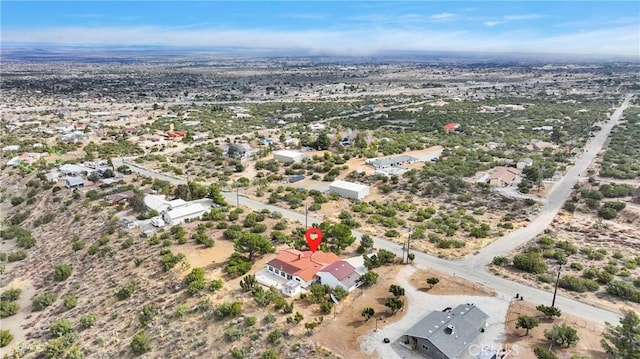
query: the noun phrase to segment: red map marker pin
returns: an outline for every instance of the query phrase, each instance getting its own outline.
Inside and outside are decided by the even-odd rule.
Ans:
[[[306,232],[305,237],[308,245],[312,252],[315,253],[322,239],[322,233],[320,229],[316,227],[310,227]]]

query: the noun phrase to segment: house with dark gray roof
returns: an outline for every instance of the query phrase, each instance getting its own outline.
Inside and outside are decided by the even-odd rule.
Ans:
[[[65,180],[65,187],[70,189],[73,188],[83,187],[85,183],[83,179],[79,177],[66,177]]]
[[[407,331],[404,336],[403,344],[430,359],[457,358],[461,356],[481,333],[484,332],[488,315],[473,304],[462,304],[451,310],[431,313],[421,320]]]

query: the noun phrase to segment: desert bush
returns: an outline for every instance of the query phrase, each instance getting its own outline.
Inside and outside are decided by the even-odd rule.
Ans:
[[[234,252],[230,257],[225,268],[225,272],[232,277],[237,277],[246,274],[250,270],[252,266],[252,262],[246,257],[236,252]]]
[[[209,286],[208,285],[208,290],[212,292],[215,292],[222,288],[224,283],[222,279],[213,279],[212,281],[211,279]]]
[[[584,266],[580,263],[576,262],[572,263],[571,262],[570,268],[574,269],[575,270],[579,271],[583,270]]]
[[[0,318],[5,318],[14,315],[18,312],[19,308],[19,304],[18,303],[14,301],[10,301],[0,300]]]
[[[273,323],[278,319],[272,314],[270,313],[266,315],[265,316],[263,319],[264,323],[269,324]]]
[[[141,325],[145,326],[152,322],[156,315],[158,311],[158,307],[154,304],[145,304],[143,307],[141,312],[139,316],[139,321]]]
[[[72,294],[65,296],[63,299],[63,304],[65,308],[65,309],[69,310],[75,308],[77,305],[77,297],[73,294]]]
[[[513,261],[513,265],[518,269],[531,273],[541,274],[545,272],[547,268],[547,266],[543,258],[540,254],[533,252],[528,252],[514,256]]]
[[[0,347],[4,347],[8,345],[13,339],[13,335],[11,332],[11,331],[4,329],[0,329]]]
[[[95,314],[93,313],[88,313],[80,317],[80,324],[81,328],[89,328],[95,325],[97,318]]]
[[[234,326],[231,327],[225,330],[224,335],[225,340],[229,342],[234,342],[239,339],[243,336],[245,335],[245,329],[240,327]]]
[[[508,264],[509,261],[507,257],[503,256],[495,256],[492,261],[492,264],[499,266],[504,266],[502,265]]]
[[[115,295],[118,299],[119,300],[124,300],[130,298],[135,291],[137,287],[137,281],[133,280],[131,280],[125,284],[122,288],[115,293]]]
[[[57,295],[53,293],[44,293],[33,298],[32,303],[32,312],[41,311],[42,311],[49,306],[54,303],[57,298]]]
[[[606,289],[607,293],[632,302],[640,303],[640,289],[636,287],[633,283],[619,280],[615,280],[608,283]]]
[[[21,289],[17,288],[10,288],[3,291],[0,295],[0,300],[5,301],[12,302],[18,300],[21,293]]]
[[[203,268],[194,268],[185,278],[185,283],[187,286],[187,291],[190,295],[194,295],[198,293],[205,288],[206,284],[205,277],[205,272]]]
[[[242,303],[238,301],[233,302],[224,302],[217,306],[214,312],[214,316],[218,319],[222,319],[231,316],[236,316],[242,313]]]
[[[52,336],[55,337],[60,337],[65,336],[72,333],[73,332],[73,328],[71,322],[67,319],[60,319],[55,322],[55,323],[51,325],[49,330]]]
[[[55,266],[53,276],[54,280],[59,282],[63,281],[67,279],[71,276],[72,272],[73,269],[71,264],[60,264]]]
[[[135,334],[130,344],[131,348],[135,355],[140,355],[151,350],[151,344],[149,339],[143,330]]]
[[[576,292],[581,293],[589,291],[596,291],[599,287],[598,283],[593,280],[569,275],[561,277],[558,285],[562,288],[572,291]]]

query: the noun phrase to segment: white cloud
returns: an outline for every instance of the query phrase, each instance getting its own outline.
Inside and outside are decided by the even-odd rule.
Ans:
[[[453,18],[456,15],[452,13],[438,13],[440,14],[435,14],[430,16],[431,19],[436,20],[444,20]]]
[[[492,27],[497,25],[505,23],[502,21],[486,21],[482,23],[488,27]]]
[[[327,16],[323,14],[309,13],[290,13],[286,14],[281,14],[276,17],[293,19],[308,20],[323,20],[327,18]]]
[[[521,14],[519,15],[509,15],[503,16],[504,19],[508,21],[513,21],[530,20],[537,19],[545,17],[544,15],[536,14]]]
[[[149,26],[71,27],[40,30],[3,31],[2,42],[28,42],[95,45],[155,45],[241,47],[257,49],[279,49],[284,50],[301,49],[338,54],[357,55],[367,55],[389,50],[422,51],[526,52],[539,53],[614,55],[624,55],[638,57],[640,50],[639,39],[640,25],[635,24],[603,30],[568,33],[552,36],[542,36],[527,32],[504,32],[496,35],[479,31],[452,31],[394,28],[386,26],[364,27],[348,30],[305,30],[289,31],[257,28],[253,29],[206,28],[182,28]]]

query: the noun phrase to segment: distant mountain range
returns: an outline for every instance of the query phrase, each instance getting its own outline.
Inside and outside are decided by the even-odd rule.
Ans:
[[[64,62],[68,61],[83,62],[119,62],[123,63],[140,62],[197,61],[225,58],[248,58],[290,61],[355,63],[422,63],[495,64],[524,64],[565,63],[597,63],[640,62],[640,57],[615,57],[599,55],[578,55],[574,56],[553,54],[521,53],[499,53],[400,51],[379,52],[375,55],[359,56],[349,56],[340,54],[324,53],[304,49],[292,50],[280,50],[234,47],[186,47],[150,46],[65,46],[46,44],[26,44],[5,42],[0,45],[0,55],[2,62]]]

